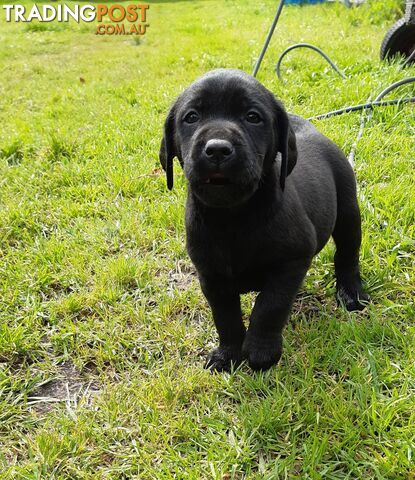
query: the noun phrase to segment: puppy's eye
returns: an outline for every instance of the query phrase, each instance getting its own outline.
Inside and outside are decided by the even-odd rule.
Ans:
[[[257,124],[261,122],[262,120],[262,119],[258,113],[254,111],[249,111],[246,116],[246,120],[250,123]]]
[[[184,122],[190,124],[197,122],[199,120],[199,116],[197,112],[193,111],[191,111],[187,113],[184,118]]]

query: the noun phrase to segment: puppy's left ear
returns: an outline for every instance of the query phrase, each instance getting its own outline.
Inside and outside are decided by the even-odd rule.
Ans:
[[[166,174],[167,186],[170,191],[173,187],[173,161],[174,157],[178,156],[175,138],[175,129],[174,125],[175,121],[175,105],[173,105],[169,112],[164,125],[164,134],[161,143],[159,154],[159,159],[162,166]]]
[[[278,139],[278,150],[281,154],[281,160],[280,183],[281,189],[284,190],[286,177],[290,174],[297,162],[297,154],[296,137],[293,129],[292,128],[286,111],[282,104],[277,100],[275,100],[276,104],[275,108],[276,114],[276,132]]]

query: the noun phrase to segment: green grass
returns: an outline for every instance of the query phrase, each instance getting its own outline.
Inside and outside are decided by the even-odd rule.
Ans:
[[[373,302],[363,313],[349,314],[335,306],[333,277],[332,244],[314,260],[285,333],[283,358],[278,366],[263,374],[254,374],[245,366],[232,374],[211,375],[202,368],[204,357],[215,344],[217,335],[185,249],[184,220],[185,183],[178,166],[175,190],[168,193],[157,160],[164,116],[175,96],[196,77],[214,67],[236,67],[251,72],[277,4],[272,0],[251,3],[238,0],[151,1],[148,32],[139,42],[129,37],[99,37],[91,24],[34,26],[0,23],[0,479],[19,479],[407,479],[415,479],[415,281],[414,264],[415,184],[414,180],[415,118],[413,106],[385,108],[374,113],[357,148],[355,168],[361,193],[363,223],[362,272]],[[285,102],[288,109],[306,117],[372,98],[393,81],[415,74],[414,68],[402,71],[398,63],[379,63],[378,54],[382,37],[402,11],[403,1],[372,1],[350,11],[339,4],[285,8],[258,78]],[[359,113],[315,122],[318,128],[349,152],[359,129]],[[321,46],[348,75],[343,81],[314,52],[294,51],[283,62],[284,83],[279,83],[272,69],[284,47],[303,40]],[[411,85],[389,96],[397,98],[414,91]],[[248,294],[242,303],[248,313],[253,297]]]

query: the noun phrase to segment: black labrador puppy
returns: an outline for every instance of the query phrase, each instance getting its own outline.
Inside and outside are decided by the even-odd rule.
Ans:
[[[219,69],[210,72],[197,80],[178,97],[167,116],[160,154],[160,161],[166,173],[169,190],[173,185],[173,158],[177,156],[188,182],[186,213],[187,250],[198,272],[202,290],[210,305],[219,337],[219,347],[210,353],[206,365],[213,370],[228,370],[245,358],[253,370],[266,369],[279,361],[282,350],[282,330],[287,322],[294,299],[313,258],[324,246],[332,235],[336,244],[335,265],[338,299],[349,310],[361,309],[367,298],[363,291],[359,271],[359,251],[361,240],[361,222],[354,173],[345,156],[334,143],[320,133],[305,119],[287,113],[280,102],[254,78],[239,70]],[[240,294],[251,291],[259,292],[246,330],[242,321]]]

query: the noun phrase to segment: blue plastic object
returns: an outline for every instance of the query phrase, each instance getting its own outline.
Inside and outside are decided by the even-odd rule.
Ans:
[[[285,0],[285,4],[292,4],[296,5],[305,4],[316,4],[323,3],[327,0]]]

